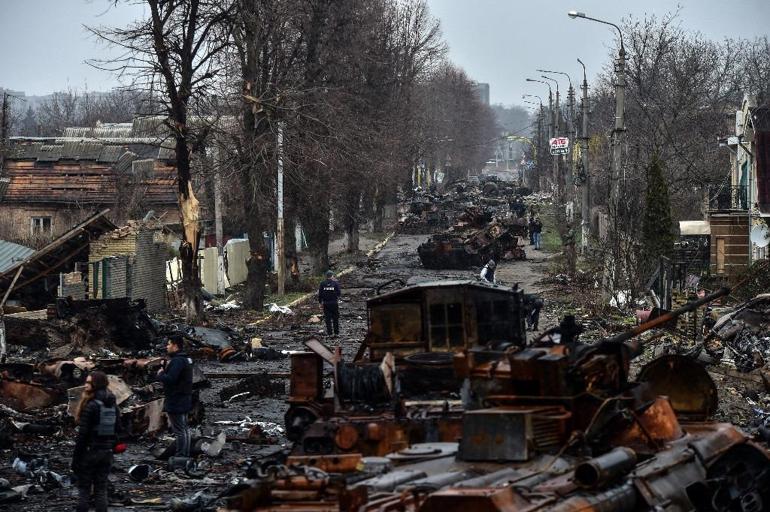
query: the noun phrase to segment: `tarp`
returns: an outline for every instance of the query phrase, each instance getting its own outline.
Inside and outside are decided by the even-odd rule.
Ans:
[[[710,235],[710,225],[708,221],[700,220],[696,220],[694,221],[679,221],[679,226],[680,236],[695,236]]]

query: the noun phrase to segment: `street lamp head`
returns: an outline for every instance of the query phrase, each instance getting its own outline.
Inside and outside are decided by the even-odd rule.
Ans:
[[[568,16],[573,19],[578,18],[584,18],[586,17],[585,13],[572,10],[574,11],[568,11]]]

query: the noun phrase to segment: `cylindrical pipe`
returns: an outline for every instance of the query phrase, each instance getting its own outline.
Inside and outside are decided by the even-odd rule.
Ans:
[[[608,342],[623,342],[628,340],[639,334],[665,323],[679,316],[684,313],[695,310],[699,307],[719,298],[730,294],[731,288],[722,287],[717,291],[701,299],[689,303],[675,310],[655,318],[606,340]]]
[[[574,480],[577,485],[584,488],[598,488],[619,477],[629,472],[635,467],[637,459],[634,451],[625,447],[618,447],[605,454],[582,463],[577,466],[574,473]]]
[[[636,510],[637,500],[637,494],[632,484],[626,484],[621,486],[609,489],[599,494],[576,496],[559,502],[550,507],[544,508],[549,512],[576,512],[580,511],[603,512],[632,512]]]

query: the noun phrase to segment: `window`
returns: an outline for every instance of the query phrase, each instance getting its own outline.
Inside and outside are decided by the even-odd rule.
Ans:
[[[377,306],[370,310],[370,332],[374,342],[414,342],[422,340],[422,321],[420,304],[389,304]]]
[[[459,348],[464,346],[465,342],[462,303],[452,303],[442,304],[432,304],[429,309],[430,321],[430,340],[432,349],[444,349]]]
[[[512,316],[509,310],[509,302],[505,300],[488,300],[477,302],[477,313],[478,341],[482,344],[492,341],[509,340],[512,323]]]
[[[725,238],[716,238],[716,270],[718,274],[723,274],[725,271]]]
[[[51,234],[52,221],[50,217],[31,217],[31,235],[35,236],[40,235],[46,235]]]

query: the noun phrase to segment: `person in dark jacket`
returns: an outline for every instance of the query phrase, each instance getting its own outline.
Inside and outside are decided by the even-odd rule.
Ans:
[[[171,336],[168,340],[166,350],[170,358],[165,368],[158,371],[159,380],[164,384],[165,399],[164,410],[167,414],[171,429],[176,438],[176,457],[189,457],[191,440],[190,434],[187,424],[187,417],[192,408],[193,361],[184,350],[184,342],[182,336]]]
[[[91,497],[93,496],[96,512],[106,512],[108,508],[107,483],[113,460],[113,453],[120,427],[119,411],[115,396],[109,392],[107,374],[97,371],[90,374],[86,379],[85,388],[75,413],[78,426],[76,441],[72,462],[72,469],[76,476],[79,497],[76,512],[85,512],[89,510]]]
[[[544,305],[544,302],[542,298],[534,294],[524,294],[524,302],[526,314],[526,320],[527,328],[533,331],[538,331],[539,327],[538,328],[540,312]]]
[[[341,294],[340,286],[337,281],[333,279],[334,273],[330,270],[326,272],[326,279],[320,283],[318,294],[318,302],[322,305],[327,335],[339,336],[339,308],[338,301]]]
[[[533,221],[531,225],[531,228],[533,232],[533,237],[536,251],[541,249],[541,242],[543,224],[538,215]]]

